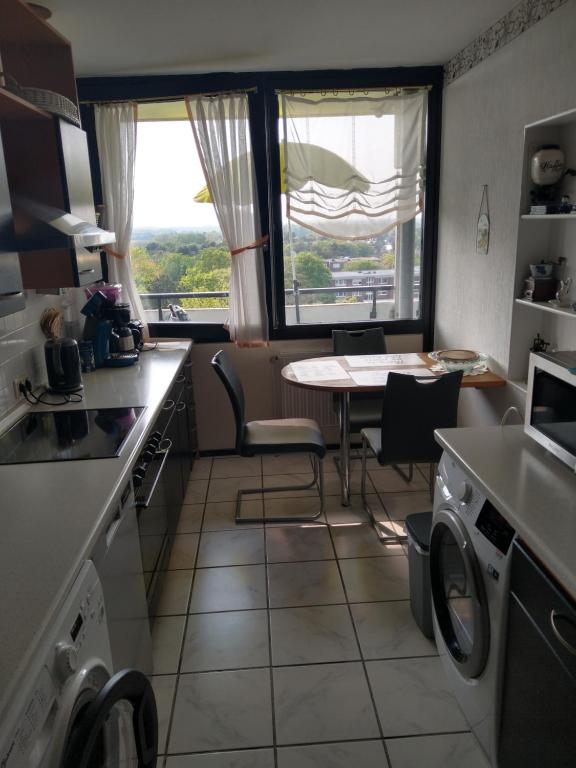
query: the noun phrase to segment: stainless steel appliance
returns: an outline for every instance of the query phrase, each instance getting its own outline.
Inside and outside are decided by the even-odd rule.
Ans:
[[[45,344],[45,356],[48,379],[49,391],[56,394],[67,394],[77,392],[83,388],[81,372],[79,349],[76,340],[71,338],[60,338],[56,339],[49,339]]]
[[[526,434],[544,447],[576,472],[576,351],[560,351],[551,353],[531,353],[529,365],[528,382],[524,429]]]
[[[24,308],[25,304],[22,279],[13,226],[12,210],[7,180],[1,135],[0,137],[0,317],[16,312]]]
[[[430,548],[430,576],[432,593],[434,634],[442,663],[450,685],[473,732],[494,766],[496,761],[500,694],[503,670],[506,616],[511,558],[511,547],[515,532],[457,464],[445,452],[437,469]]]
[[[156,761],[158,720],[153,691],[146,675],[138,670],[115,670],[110,649],[106,611],[102,588],[92,561],[87,561],[83,566],[62,607],[43,636],[38,650],[23,677],[7,712],[0,714],[0,764],[5,768],[19,768],[24,765],[39,768],[77,768],[81,765],[105,765],[109,768],[123,768],[129,765],[137,765],[141,768],[154,768]]]
[[[33,411],[24,416],[0,437],[0,464],[18,464],[40,462],[109,458],[119,455],[125,442],[143,411],[143,407],[128,408],[88,409],[47,411]]]

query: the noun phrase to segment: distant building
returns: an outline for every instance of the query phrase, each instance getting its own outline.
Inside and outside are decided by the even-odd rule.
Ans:
[[[346,290],[337,292],[337,296],[341,298],[355,296],[362,300],[371,300],[373,291],[366,291],[361,289],[373,286],[384,286],[377,293],[377,299],[394,299],[395,269],[376,269],[374,270],[348,271],[331,271],[333,287],[352,288],[358,288],[357,291]],[[419,267],[415,267],[414,284],[419,288]]]

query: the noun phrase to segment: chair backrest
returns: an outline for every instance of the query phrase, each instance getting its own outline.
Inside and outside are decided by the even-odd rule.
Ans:
[[[211,364],[224,385],[230,400],[233,410],[236,428],[236,449],[239,454],[241,452],[244,438],[244,431],[245,421],[244,417],[245,407],[244,391],[240,380],[228,357],[223,350],[219,350],[213,357]]]
[[[386,354],[386,344],[384,332],[381,327],[367,329],[350,331],[346,330],[333,330],[332,333],[334,355],[359,355]]]
[[[425,378],[419,379],[415,376],[391,372],[388,377],[383,400],[381,448],[378,459],[381,464],[409,462],[438,462],[443,451],[434,438],[434,430],[440,428],[448,428],[457,426],[457,413],[462,371],[442,375],[437,379]]]

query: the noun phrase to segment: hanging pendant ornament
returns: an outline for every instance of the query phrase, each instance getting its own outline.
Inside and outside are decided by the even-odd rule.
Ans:
[[[482,198],[477,225],[476,249],[477,255],[487,255],[489,248],[490,224],[488,204],[488,185],[484,185],[483,188]]]

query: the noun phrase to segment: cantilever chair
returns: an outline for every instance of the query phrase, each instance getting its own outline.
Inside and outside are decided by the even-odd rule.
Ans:
[[[332,330],[333,354],[337,356],[354,355],[370,355],[387,354],[385,337],[382,327],[363,330],[348,331],[344,330]],[[378,427],[381,421],[382,405],[382,393],[369,393],[353,393],[350,397],[349,422],[350,426],[350,433],[359,433],[363,427]]]
[[[391,372],[388,376],[384,397],[380,428],[362,428],[362,465],[361,490],[363,505],[380,538],[387,541],[393,540],[400,541],[406,539],[384,523],[377,521],[367,501],[366,492],[367,455],[369,448],[382,466],[406,463],[430,463],[430,491],[432,495],[434,476],[434,467],[441,457],[442,449],[434,438],[434,430],[441,428],[448,428],[457,426],[457,412],[462,373],[458,371],[433,379]]]
[[[317,486],[320,498],[320,510],[308,516],[270,518],[270,522],[308,522],[318,518],[324,510],[323,466],[322,461],[326,453],[326,447],[320,428],[315,421],[308,419],[281,419],[246,422],[244,416],[244,394],[241,382],[224,351],[220,350],[210,362],[225,387],[233,409],[236,427],[236,452],[241,456],[248,457],[270,454],[307,453],[313,457],[313,478],[309,484],[283,487],[248,489],[239,490],[236,498],[235,523],[246,523],[261,522],[261,518],[241,518],[241,509],[242,497],[246,494],[305,490]]]

